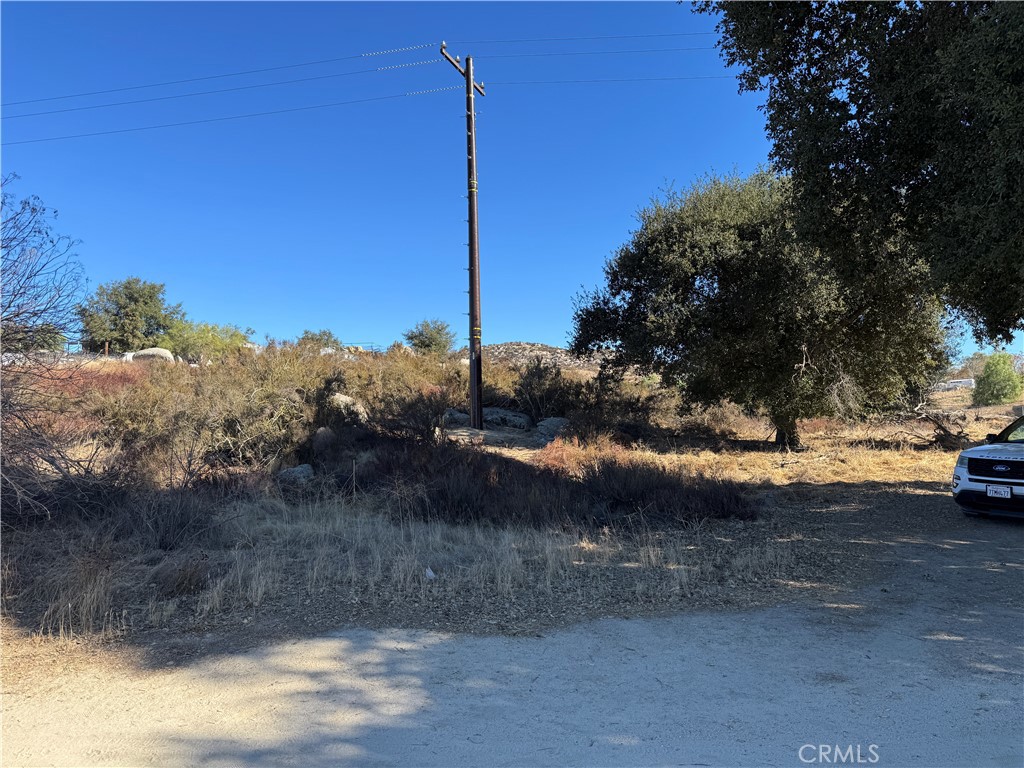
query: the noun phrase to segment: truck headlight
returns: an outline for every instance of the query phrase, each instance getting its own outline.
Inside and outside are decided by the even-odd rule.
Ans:
[[[956,464],[957,467],[967,467],[968,461],[968,457],[962,454],[961,453],[958,457]]]

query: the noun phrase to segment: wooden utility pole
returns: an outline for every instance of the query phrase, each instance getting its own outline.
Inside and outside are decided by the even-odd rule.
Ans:
[[[483,83],[474,82],[472,57],[466,57],[465,67],[461,66],[458,57],[453,58],[446,50],[446,43],[442,41],[440,52],[459,72],[465,78],[466,86],[467,151],[468,177],[469,277],[469,317],[470,333],[469,340],[470,362],[470,424],[475,429],[483,429],[482,400],[482,357],[479,262],[475,116],[474,99],[476,90],[481,96],[485,95]]]

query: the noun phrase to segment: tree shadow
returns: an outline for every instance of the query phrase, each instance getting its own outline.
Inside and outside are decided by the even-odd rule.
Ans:
[[[1020,757],[1021,622],[1024,618],[1024,525],[1010,520],[965,518],[939,482],[750,485],[750,493],[774,495],[777,507],[759,529],[765,541],[788,542],[795,558],[821,561],[811,575],[783,579],[783,605],[745,612],[700,611],[634,621],[597,621],[532,637],[457,636],[414,629],[343,629],[251,625],[164,639],[159,631],[126,636],[145,678],[54,699],[51,712],[82,724],[72,744],[81,763],[103,754],[106,762],[199,765],[519,765],[788,762],[812,734],[878,733],[876,713],[884,709],[895,721],[928,724],[929,732],[956,734],[957,744],[909,737],[885,743],[887,761],[908,765],[950,764],[951,754],[1013,761]],[[14,733],[10,754],[30,757],[37,753]],[[942,702],[965,700],[973,728],[963,732],[963,711]],[[734,536],[738,522],[706,534]],[[685,735],[696,730],[704,734],[699,743]],[[84,710],[67,709],[78,698]]]

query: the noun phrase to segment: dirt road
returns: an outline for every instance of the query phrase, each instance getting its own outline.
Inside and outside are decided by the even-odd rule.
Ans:
[[[602,620],[537,637],[472,637],[403,630],[348,630],[324,637],[294,640],[243,653],[209,655],[186,665],[142,670],[130,665],[76,664],[56,675],[20,678],[3,696],[3,765],[295,765],[300,766],[475,765],[806,765],[840,761],[887,766],[1024,766],[1024,553],[1024,525],[971,520],[949,533],[878,543],[888,567],[883,581],[836,600],[743,612],[691,614],[660,619]]]

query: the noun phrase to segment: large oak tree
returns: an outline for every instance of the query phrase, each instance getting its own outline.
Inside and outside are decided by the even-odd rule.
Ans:
[[[1008,340],[1024,323],[1024,4],[984,2],[890,3],[780,2],[703,2],[698,9],[719,16],[720,46],[728,63],[740,67],[740,90],[766,92],[764,108],[777,169],[792,176],[800,234],[844,265],[851,278],[856,278],[862,262],[897,237],[904,238],[929,268],[925,276],[946,302],[967,317],[979,337]]]
[[[610,365],[659,373],[667,383],[681,386],[690,402],[713,404],[725,399],[765,412],[776,426],[779,445],[798,447],[797,418],[821,415],[849,415],[870,404],[888,403],[925,384],[929,373],[945,361],[940,302],[922,286],[923,265],[913,263],[905,243],[889,243],[858,282],[852,285],[821,252],[802,243],[794,228],[792,186],[788,179],[762,172],[749,178],[707,179],[687,191],[653,203],[639,214],[639,227],[605,266],[606,285],[577,299],[572,347],[575,354],[610,352]]]

